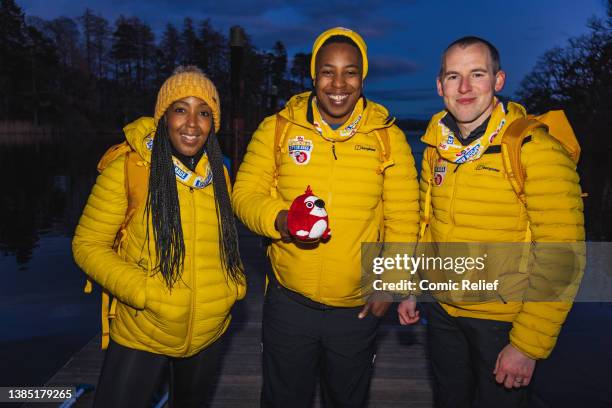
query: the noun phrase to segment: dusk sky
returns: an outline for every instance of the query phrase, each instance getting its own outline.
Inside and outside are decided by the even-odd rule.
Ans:
[[[504,95],[513,95],[522,79],[534,66],[539,56],[555,46],[566,46],[568,38],[587,33],[587,20],[593,16],[604,17],[606,10],[606,0],[518,0],[513,2],[484,0],[463,1],[373,0],[368,1],[298,0],[293,1],[267,0],[260,1],[238,0],[197,1],[149,0],[105,1],[99,0],[16,0],[27,15],[50,19],[60,16],[77,17],[88,7],[113,22],[119,15],[139,17],[151,26],[159,38],[166,24],[170,22],[180,28],[185,17],[190,17],[196,21],[209,18],[214,27],[229,36],[229,26],[241,25],[259,49],[270,50],[276,40],[281,40],[287,48],[290,60],[295,52],[310,52],[312,43],[318,34],[328,28],[340,25],[359,31],[367,42],[370,62],[370,72],[365,82],[365,93],[367,97],[387,106],[392,114],[399,117],[427,118],[443,107],[435,89],[435,79],[439,66],[439,54],[453,40],[466,35],[476,35],[487,39],[498,47],[507,79]]]

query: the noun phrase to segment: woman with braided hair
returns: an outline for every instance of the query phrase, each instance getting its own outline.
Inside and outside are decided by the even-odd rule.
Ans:
[[[74,259],[88,276],[102,286],[117,302],[110,307],[110,340],[97,389],[94,407],[147,407],[165,371],[169,369],[171,407],[198,407],[205,403],[208,390],[214,379],[221,353],[220,340],[230,321],[230,310],[235,301],[244,297],[246,285],[239,253],[236,229],[228,191],[228,183],[216,134],[220,125],[220,101],[213,83],[196,67],[180,67],[164,83],[158,94],[154,118],[140,118],[123,129],[132,152],[120,155],[108,164],[97,179],[76,230],[73,245]],[[138,188],[147,190],[141,203],[131,210],[130,201]],[[133,157],[146,176],[139,181],[128,163]]]

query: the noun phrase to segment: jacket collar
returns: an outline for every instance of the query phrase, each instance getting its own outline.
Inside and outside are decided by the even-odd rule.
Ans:
[[[475,129],[465,138],[463,138],[461,132],[454,116],[450,112],[441,119],[442,124],[446,126],[450,131],[459,136],[457,139],[465,146],[469,145],[469,144],[483,135],[486,131],[488,124],[490,120],[491,116],[490,116],[479,126]]]
[[[279,113],[282,116],[294,124],[316,131],[313,124],[313,118],[311,104],[312,99],[314,96],[314,92],[308,91],[293,96]],[[363,97],[364,103],[364,108],[363,117],[356,133],[368,133],[374,130],[390,127],[394,124],[395,118],[390,115],[385,107]]]
[[[510,123],[516,119],[521,118],[526,116],[526,111],[524,107],[517,103],[509,101],[499,101],[487,122],[485,133],[490,134],[499,127],[502,121],[504,122],[499,131],[502,134]],[[436,147],[442,141],[442,127],[452,131],[444,123],[444,117],[450,114],[446,109],[433,115],[429,123],[425,134],[422,136],[421,141],[428,145]],[[500,144],[501,138],[496,137],[492,143],[493,145]]]

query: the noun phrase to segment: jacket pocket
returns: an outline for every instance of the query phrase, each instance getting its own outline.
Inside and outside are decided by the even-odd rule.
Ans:
[[[160,281],[158,276],[148,277],[146,289],[146,300],[143,315],[148,321],[169,338],[177,338],[178,345],[184,341],[190,322],[190,318],[191,308],[190,304],[191,298],[191,289],[176,287],[169,291],[164,283]]]

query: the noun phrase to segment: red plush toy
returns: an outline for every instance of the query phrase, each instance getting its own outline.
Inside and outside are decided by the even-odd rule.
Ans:
[[[331,235],[331,231],[328,227],[329,223],[324,201],[318,197],[314,195],[309,185],[304,194],[299,196],[293,201],[288,213],[287,218],[288,228],[290,233],[299,240],[306,241],[316,239],[328,239]]]

